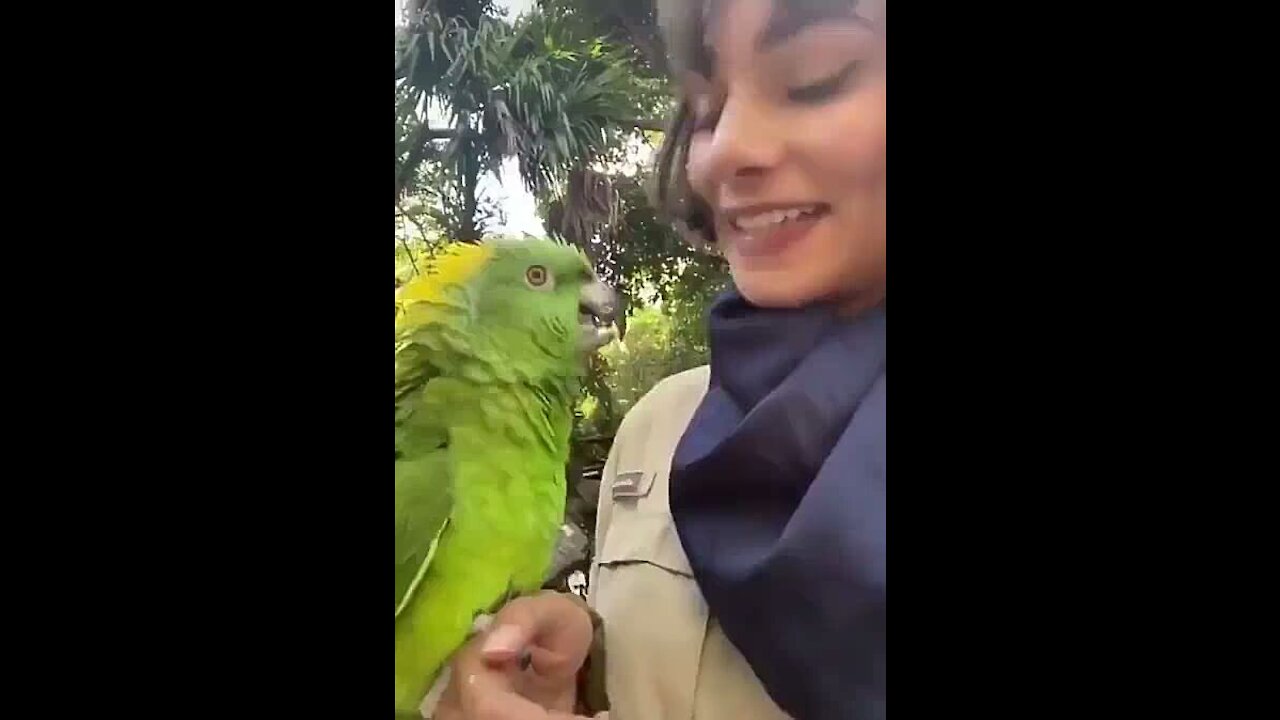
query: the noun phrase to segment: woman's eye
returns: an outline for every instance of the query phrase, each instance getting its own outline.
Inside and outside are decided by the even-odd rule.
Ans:
[[[813,84],[788,90],[788,98],[794,102],[807,103],[821,103],[839,94],[845,87],[850,79],[860,66],[859,62],[853,62],[829,78]]]

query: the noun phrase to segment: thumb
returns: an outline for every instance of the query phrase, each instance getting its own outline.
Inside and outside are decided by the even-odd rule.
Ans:
[[[520,615],[495,618],[495,625],[488,633],[482,645],[482,655],[487,661],[498,662],[509,660],[517,656],[532,640],[535,633],[531,618]]]
[[[593,631],[588,611],[556,592],[547,592],[538,595],[519,598],[507,604],[495,617],[482,645],[481,653],[486,661],[502,663],[530,653],[536,666],[539,660],[551,660],[551,657],[562,656],[567,660],[584,653],[591,643]]]
[[[482,657],[488,662],[504,662],[518,656],[531,644],[547,623],[544,618],[547,612],[539,610],[539,606],[547,603],[544,595],[516,598],[501,608],[491,621],[481,648]]]

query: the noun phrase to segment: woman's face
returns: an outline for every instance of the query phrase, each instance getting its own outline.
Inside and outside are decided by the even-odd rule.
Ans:
[[[729,263],[737,287],[749,301],[761,306],[796,307],[818,300],[838,300],[859,305],[876,303],[884,297],[886,268],[885,221],[886,90],[883,24],[883,2],[860,2],[854,13],[817,21],[788,22],[786,5],[803,5],[806,0],[778,0],[779,13],[772,0],[723,0],[709,21],[706,40],[713,70],[710,77],[691,76],[686,85],[695,120],[688,158],[689,183],[714,211],[716,238]]]

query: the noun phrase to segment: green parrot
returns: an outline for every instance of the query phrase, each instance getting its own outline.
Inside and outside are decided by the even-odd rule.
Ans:
[[[438,253],[421,275],[397,289],[395,364],[395,664],[397,717],[421,717],[420,707],[454,652],[470,637],[477,618],[493,612],[511,597],[540,589],[560,532],[566,495],[565,474],[575,402],[586,355],[613,340],[617,295],[600,282],[584,254],[571,246],[544,240],[498,240],[474,245],[458,244]]]

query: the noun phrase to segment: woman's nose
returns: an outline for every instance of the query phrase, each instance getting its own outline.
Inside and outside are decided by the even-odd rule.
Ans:
[[[778,164],[782,156],[785,130],[778,127],[773,113],[747,97],[729,98],[722,110],[706,150],[705,161],[705,177],[708,189],[715,189],[763,175]]]

